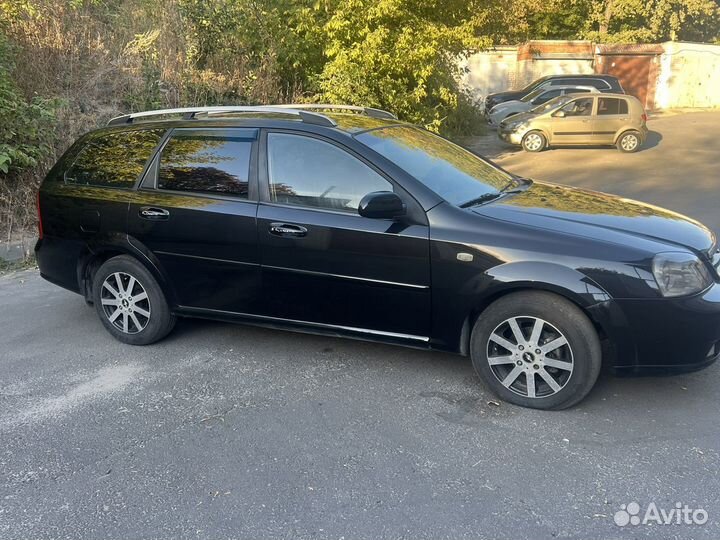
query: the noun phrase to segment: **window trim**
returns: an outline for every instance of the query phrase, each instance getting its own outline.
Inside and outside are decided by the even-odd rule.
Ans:
[[[260,128],[249,126],[215,127],[204,126],[185,126],[168,129],[164,137],[158,146],[145,174],[138,183],[137,189],[144,191],[151,191],[175,195],[223,200],[237,202],[249,202],[254,204],[258,203],[258,185],[257,187]],[[166,189],[158,187],[160,167],[160,161],[163,151],[176,131],[199,131],[210,132],[231,131],[236,129],[255,130],[255,139],[248,139],[251,143],[250,158],[248,176],[248,196],[244,197],[220,192],[187,191]]]
[[[159,148],[163,145],[167,136],[167,129],[159,127],[154,128],[145,126],[125,129],[116,129],[109,131],[95,133],[89,136],[76,151],[69,166],[65,167],[62,176],[62,184],[69,187],[78,187],[100,189],[109,189],[123,191],[135,191],[142,182],[151,167]],[[138,132],[139,131],[164,131],[155,147],[144,164],[142,170],[132,184],[126,187],[91,185],[84,185],[68,182],[67,176],[84,150],[95,141],[106,136],[124,133]]]
[[[374,164],[354,150],[330,138],[312,132],[280,128],[262,128],[260,135],[260,159],[258,169],[259,193],[259,203],[264,205],[328,213],[345,216],[352,216],[368,220],[356,212],[350,212],[320,207],[315,207],[276,202],[271,200],[270,196],[269,175],[269,168],[267,136],[271,133],[281,133],[319,140],[333,146],[357,159],[387,181],[393,188],[393,192],[397,194],[407,203],[403,197],[405,190],[396,182]]]

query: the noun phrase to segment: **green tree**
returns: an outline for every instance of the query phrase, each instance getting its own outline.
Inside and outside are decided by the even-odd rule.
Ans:
[[[486,22],[487,10],[477,2],[460,0],[339,0],[333,3],[332,15],[321,30],[324,35],[326,62],[317,80],[320,99],[336,103],[362,104],[389,109],[404,119],[424,125],[433,130],[446,129],[448,122],[459,126],[459,116],[471,114],[466,98],[458,88],[459,58],[470,51],[481,49],[490,45],[492,41],[478,32]]]
[[[711,42],[720,37],[720,7],[715,0],[605,0],[591,3],[589,26],[583,34],[586,38],[609,42],[660,42],[670,40]]]

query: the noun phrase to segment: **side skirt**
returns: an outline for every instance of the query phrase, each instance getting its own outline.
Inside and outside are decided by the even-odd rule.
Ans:
[[[262,327],[318,335],[347,338],[366,341],[397,345],[421,349],[431,349],[430,338],[426,336],[419,336],[362,328],[280,318],[260,315],[185,306],[177,306],[174,311],[176,315],[180,316],[206,319],[245,324]]]

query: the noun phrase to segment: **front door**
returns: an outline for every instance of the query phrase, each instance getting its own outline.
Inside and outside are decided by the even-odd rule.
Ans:
[[[595,99],[592,97],[581,97],[568,102],[560,109],[554,113],[551,124],[552,130],[552,145],[592,144],[593,122],[594,120],[593,111]]]
[[[260,274],[257,245],[256,214],[257,210],[256,185],[250,175],[251,165],[256,159],[257,129],[186,129],[174,129],[129,205],[128,229],[131,243],[135,239],[151,251],[172,286],[177,304],[183,307],[210,310],[252,312],[259,290]]]
[[[420,220],[408,218],[397,220],[364,218],[357,213],[359,201],[368,193],[378,191],[396,191],[408,205],[417,205],[404,191],[347,148],[327,140],[297,133],[272,131],[266,134],[264,161],[260,167],[261,202],[258,211],[258,231],[262,269],[264,314],[271,317],[372,334],[426,341],[430,330],[430,276],[428,228],[423,214]]]

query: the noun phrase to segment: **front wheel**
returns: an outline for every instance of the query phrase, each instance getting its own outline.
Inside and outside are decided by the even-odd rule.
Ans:
[[[543,150],[547,144],[547,140],[543,134],[537,131],[531,131],[524,135],[522,142],[522,146],[525,151],[530,152],[539,152]]]
[[[156,280],[142,264],[132,257],[125,255],[110,258],[96,272],[93,282],[93,295],[94,305],[103,325],[117,339],[122,342],[135,345],[145,345],[158,341],[167,335],[174,326],[176,318],[171,312],[161,289]]]
[[[591,390],[599,374],[601,366],[601,348],[597,334],[590,320],[577,306],[557,295],[541,291],[514,293],[497,300],[482,313],[476,323],[471,336],[471,356],[475,370],[492,391],[504,400],[521,406],[540,409],[564,409],[581,401]]]

